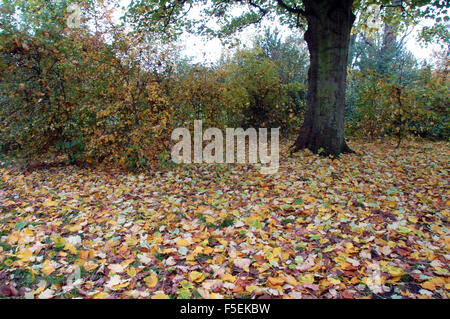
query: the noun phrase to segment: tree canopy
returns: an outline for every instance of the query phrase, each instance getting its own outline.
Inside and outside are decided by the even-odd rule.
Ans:
[[[204,35],[226,37],[250,25],[260,23],[265,19],[274,19],[293,28],[305,29],[307,25],[304,1],[280,0],[252,0],[232,1],[214,0],[210,1],[180,0],[168,1],[146,0],[131,0],[126,20],[136,27],[165,32],[169,35],[175,36],[186,30]],[[426,18],[434,20],[434,25],[430,27],[424,27],[422,35],[425,40],[430,40],[434,37],[447,40],[449,34],[445,24],[449,21],[448,13],[449,5],[447,0],[407,0],[401,1],[379,0],[355,0],[352,4],[352,10],[359,14],[357,28],[367,28],[367,21],[373,12],[366,9],[372,5],[379,6],[381,19],[398,27],[418,23],[420,19]],[[385,10],[390,8],[395,10]]]

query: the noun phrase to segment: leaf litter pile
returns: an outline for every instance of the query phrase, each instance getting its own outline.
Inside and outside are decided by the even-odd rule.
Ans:
[[[448,162],[450,151],[447,143],[413,142],[397,150],[387,144],[372,144],[355,141],[351,144],[358,154],[343,155],[340,160],[319,157],[306,151],[287,157],[286,145],[282,147],[279,173],[272,175],[261,175],[259,166],[243,165],[194,165],[175,168],[171,171],[130,174],[119,171],[70,167],[22,172],[12,168],[0,168],[0,297],[15,298],[339,298],[448,298],[450,286],[449,271],[449,215]]]

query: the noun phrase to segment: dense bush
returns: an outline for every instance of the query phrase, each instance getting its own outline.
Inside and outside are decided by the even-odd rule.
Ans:
[[[239,124],[244,127],[277,127],[281,128],[283,133],[289,133],[298,127],[301,122],[302,113],[305,105],[304,94],[305,88],[303,84],[298,82],[293,82],[283,83],[277,63],[265,55],[259,47],[251,50],[239,50],[225,65],[228,75],[226,80],[229,86],[236,90],[243,89],[243,95],[240,96],[245,101],[242,113],[246,115]]]
[[[168,81],[167,87],[170,103],[176,111],[176,120],[177,126],[192,126],[194,120],[202,120],[205,127],[216,127],[220,128],[231,127],[238,125],[244,116],[243,112],[246,101],[245,93],[242,87],[238,87],[231,85],[226,81],[227,73],[223,68],[218,68],[187,64],[178,65],[176,74]]]
[[[404,136],[411,135],[437,139],[444,139],[449,137],[449,127],[450,83],[447,78],[448,68],[448,62],[443,63],[444,69],[434,69],[426,65],[419,66],[414,57],[405,49],[401,43],[397,43],[389,50],[374,42],[370,42],[366,39],[359,46],[359,57],[349,74],[349,82],[346,113],[348,131],[372,139],[388,135],[398,137],[399,143]],[[448,55],[443,55],[441,59],[448,60]]]
[[[166,96],[161,89],[152,66],[161,64],[162,56],[154,46],[110,24],[109,16],[96,16],[97,21],[105,23],[105,29],[94,33],[85,25],[79,29],[67,29],[64,13],[68,3],[44,2],[39,14],[31,13],[25,3],[17,2],[15,6],[4,7],[2,14],[11,16],[20,12],[20,23],[13,23],[14,19],[3,19],[2,32],[0,36],[0,66],[3,77],[1,82],[0,143],[5,150],[16,149],[17,153],[27,158],[50,152],[65,155],[69,163],[110,161],[132,169],[142,167],[155,160],[162,149],[168,147],[169,137],[166,127],[171,121],[172,112]],[[90,13],[91,6],[85,8]]]

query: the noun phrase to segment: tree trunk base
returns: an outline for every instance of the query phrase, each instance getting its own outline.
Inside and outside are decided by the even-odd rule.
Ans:
[[[344,144],[342,153],[347,154],[356,154],[356,152],[349,147],[346,141],[344,141]]]
[[[314,153],[323,156],[328,156],[332,155],[337,157],[341,154],[355,154],[356,152],[349,147],[345,140],[344,140],[340,150],[335,150],[333,151],[322,148],[317,145],[312,145],[314,144],[310,142],[315,139],[307,138],[304,134],[300,134],[294,144],[289,148],[291,149],[290,153],[291,155],[301,150],[308,149]]]

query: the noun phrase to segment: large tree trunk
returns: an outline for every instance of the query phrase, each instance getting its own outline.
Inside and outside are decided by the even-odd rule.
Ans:
[[[342,153],[351,152],[344,139],[344,114],[346,83],[347,63],[351,30],[355,17],[352,11],[352,0],[303,0],[308,26],[305,36],[310,55],[310,66],[308,74],[308,87],[307,108],[304,122],[293,148],[294,152],[306,148],[315,153],[338,156]]]

